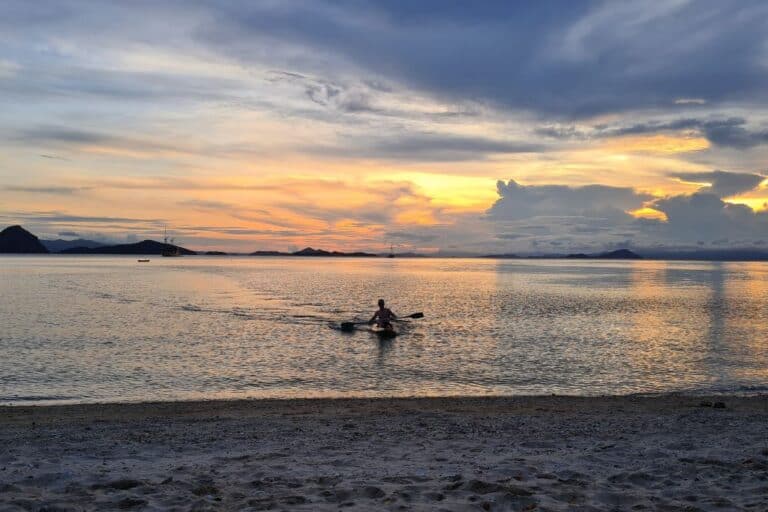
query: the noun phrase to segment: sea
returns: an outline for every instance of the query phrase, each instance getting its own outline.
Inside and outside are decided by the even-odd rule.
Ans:
[[[727,262],[388,258],[235,257],[198,256],[174,258],[151,257],[149,262],[139,263],[136,256],[0,256],[0,404],[33,404],[191,400],[195,399],[507,395],[597,395],[675,393],[768,393],[768,263]],[[363,327],[350,333],[339,331],[339,322],[368,320],[380,297],[400,317],[421,311],[425,317],[398,323],[399,337],[383,340]]]

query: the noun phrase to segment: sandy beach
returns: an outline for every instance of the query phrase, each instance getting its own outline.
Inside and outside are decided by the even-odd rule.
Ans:
[[[764,397],[614,397],[586,398],[554,397],[214,401],[134,404],[0,407],[0,510],[86,510],[578,510],[768,510],[768,399]]]

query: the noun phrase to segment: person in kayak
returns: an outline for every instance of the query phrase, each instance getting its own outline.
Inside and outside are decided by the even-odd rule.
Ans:
[[[374,313],[373,317],[369,320],[369,324],[377,323],[377,325],[381,328],[392,330],[393,328],[391,321],[397,319],[397,315],[394,314],[389,308],[385,307],[385,302],[383,299],[379,299],[378,302],[379,309]]]

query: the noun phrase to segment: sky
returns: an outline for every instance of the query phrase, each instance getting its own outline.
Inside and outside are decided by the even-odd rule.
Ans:
[[[136,1],[126,2],[4,0],[0,5],[0,225],[20,224],[42,238],[88,238],[113,242],[161,239],[165,230],[181,245],[199,250],[295,250],[307,246],[338,250],[411,251],[430,253],[563,253],[627,248],[710,249],[768,247],[768,3],[762,1],[520,2],[325,0]]]

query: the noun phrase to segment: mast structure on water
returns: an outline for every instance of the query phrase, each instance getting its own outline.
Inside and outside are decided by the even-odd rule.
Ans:
[[[172,238],[169,239],[167,235],[167,227],[164,227],[164,246],[160,254],[164,257],[178,257],[182,255],[178,246],[174,245],[174,239]]]

